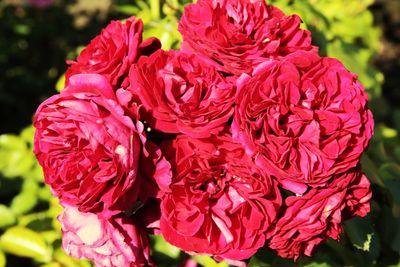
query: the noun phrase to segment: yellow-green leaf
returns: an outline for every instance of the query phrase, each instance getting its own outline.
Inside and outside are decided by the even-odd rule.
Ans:
[[[0,227],[4,227],[9,226],[15,223],[16,221],[15,215],[14,214],[9,208],[4,205],[0,204]]]
[[[219,263],[214,260],[210,257],[206,256],[194,256],[193,259],[194,259],[199,263],[203,265],[205,267],[228,267],[229,265],[225,262],[219,262]]]
[[[35,194],[31,192],[22,192],[13,198],[10,207],[13,212],[18,215],[24,214],[32,210],[36,205],[38,200]]]
[[[79,260],[69,256],[60,248],[59,248],[55,250],[54,255],[54,260],[60,263],[62,266],[67,267],[91,267],[91,265],[88,261],[84,260]]]
[[[18,256],[32,258],[38,261],[43,262],[50,262],[52,253],[51,249],[45,242],[41,235],[29,229],[17,226],[8,229],[0,238],[0,245],[1,249],[7,253]]]
[[[0,267],[5,267],[6,265],[6,258],[4,252],[0,250]]]
[[[39,266],[41,267],[62,267],[62,265],[60,263],[56,262],[51,262],[53,263],[49,263],[41,265]]]
[[[162,236],[160,235],[159,235],[152,236],[152,238],[155,243],[154,246],[154,250],[164,254],[167,255],[172,258],[177,259],[180,253],[180,249],[166,242]]]
[[[60,76],[56,83],[56,87],[55,85],[57,91],[59,92],[64,89],[65,81],[65,74],[61,75],[63,76]]]

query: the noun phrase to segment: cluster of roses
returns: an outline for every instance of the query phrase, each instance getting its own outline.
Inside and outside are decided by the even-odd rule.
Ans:
[[[160,234],[170,243],[191,254],[204,254],[239,265],[265,245],[284,257],[297,259],[301,255],[311,255],[315,247],[328,238],[338,239],[342,231],[342,221],[355,216],[363,216],[369,213],[370,183],[360,170],[359,160],[373,133],[373,118],[367,107],[367,96],[357,78],[336,59],[320,57],[317,48],[311,44],[310,32],[300,28],[301,20],[297,15],[288,16],[262,0],[200,0],[187,6],[179,24],[183,40],[180,50],[163,51],[157,38],[142,40],[143,23],[132,17],[124,23],[113,21],[82,51],[77,60],[69,63],[65,90],[41,103],[35,117],[35,153],[44,170],[45,179],[65,209],[59,218],[62,224],[64,249],[72,256],[91,259],[98,266],[151,266],[148,233]]]

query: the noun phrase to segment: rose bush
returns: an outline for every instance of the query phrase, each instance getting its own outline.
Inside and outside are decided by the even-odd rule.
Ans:
[[[108,219],[104,219],[95,214],[81,212],[75,207],[66,206],[61,214],[58,218],[62,225],[63,238],[62,243],[64,250],[73,257],[90,259],[98,267],[117,267],[121,266],[132,267],[139,267],[154,266],[150,259],[150,253],[148,235],[141,229],[136,224],[135,220],[124,216],[116,216]]]
[[[166,241],[190,254],[205,254],[234,265],[245,266],[245,261],[266,245],[283,257],[296,259],[303,255],[311,255],[315,247],[329,237],[339,239],[343,220],[368,213],[371,194],[368,181],[359,169],[360,157],[372,136],[373,122],[366,95],[356,76],[347,70],[338,60],[320,57],[311,43],[310,33],[300,28],[301,19],[297,16],[286,16],[278,9],[260,0],[201,0],[186,7],[179,25],[184,40],[181,50],[161,51],[159,40],[152,38],[142,43],[143,22],[133,17],[122,23],[114,21],[82,51],[76,62],[71,62],[66,75],[66,86],[61,93],[46,100],[38,109],[34,123],[36,130],[34,150],[45,174],[45,180],[66,208],[60,219],[63,226],[65,248],[70,255],[91,259],[100,266],[151,266],[146,232],[163,235]],[[154,245],[181,255],[168,245]],[[154,243],[164,239],[154,236]]]
[[[291,196],[285,199],[285,203],[284,212],[276,224],[269,247],[277,251],[278,255],[282,257],[296,259],[300,256],[304,255],[311,256],[314,248],[329,237],[338,240],[342,231],[342,221],[355,216],[365,216],[370,210],[370,206],[369,202],[372,195],[368,179],[358,170],[352,170],[348,172],[334,177],[331,184],[325,188],[314,188],[302,196]]]
[[[62,204],[78,206],[81,212],[94,211],[114,214],[129,208],[135,202],[138,195],[141,182],[139,163],[143,153],[143,147],[146,141],[143,130],[143,124],[131,113],[130,117],[126,116],[111,86],[105,77],[95,74],[80,74],[70,78],[69,86],[59,94],[48,99],[39,106],[34,119],[34,124],[36,128],[34,152],[43,168],[46,182],[50,185],[56,196],[60,198]]]
[[[148,55],[155,51],[161,47],[159,40],[155,38],[150,38],[142,42],[143,22],[131,16],[125,23],[118,21],[113,21],[103,30],[101,34],[94,38],[86,48],[81,52],[76,61],[68,61],[69,67],[66,73],[66,85],[68,85],[69,78],[75,74],[92,73],[102,74],[107,77],[114,88],[127,87],[129,84],[128,74],[130,66],[137,61],[141,55]]]
[[[197,138],[207,137],[213,134],[217,134],[222,130],[233,113],[234,87],[231,82],[226,80],[213,65],[198,56],[177,51],[164,51],[160,50],[149,57],[142,57],[137,64],[133,66],[130,74],[131,90],[139,99],[146,111],[144,117],[154,129],[169,133],[182,133]]]
[[[274,223],[281,201],[281,197],[276,185],[262,170],[257,167],[245,153],[241,146],[232,142],[231,137],[226,135],[204,139],[195,139],[181,135],[174,140],[163,144],[162,148],[172,165],[173,175],[172,180],[165,182],[159,182],[162,193],[161,198],[161,231],[166,240],[172,244],[190,253],[205,253],[213,256],[219,260],[225,259],[230,260],[235,264],[240,260],[247,259],[263,246],[267,237],[267,232]]]
[[[258,67],[253,74],[253,78],[244,74],[238,81],[238,91],[234,119],[232,126],[233,135],[236,140],[244,144],[247,153],[253,157],[258,165],[276,177],[283,187],[296,193],[304,193],[308,186],[314,187],[324,185],[331,176],[345,171],[356,166],[362,153],[368,144],[373,132],[373,122],[372,115],[367,106],[367,95],[355,75],[346,70],[338,60],[330,58],[321,58],[311,52],[299,52],[278,61],[269,61]]]
[[[283,56],[298,50],[317,50],[311,43],[311,35],[309,31],[300,28],[301,20],[297,15],[286,16],[277,8],[271,5],[267,5],[264,0],[200,0],[193,4],[187,5],[179,24],[179,30],[183,37],[182,49],[206,56],[219,63],[226,72],[238,75],[244,73],[251,73],[253,68],[267,59],[273,57]]]

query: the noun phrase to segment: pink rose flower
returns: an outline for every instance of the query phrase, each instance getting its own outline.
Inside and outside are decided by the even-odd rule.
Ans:
[[[171,51],[167,52],[160,50],[149,57],[142,57],[137,64],[133,66],[130,74],[131,92],[138,97],[146,110],[145,118],[154,129],[169,133],[183,133],[192,137],[199,138],[208,137],[212,134],[218,134],[224,127],[233,113],[234,91],[233,85],[222,77],[214,66],[197,56],[177,51]]]
[[[370,210],[370,201],[371,197],[370,184],[367,178],[357,170],[353,170],[334,177],[331,184],[323,188],[314,188],[302,196],[291,196],[286,199],[284,211],[282,215],[276,224],[269,246],[276,251],[281,257],[297,259],[300,256],[304,255],[311,256],[315,247],[325,240],[329,237],[338,240],[342,231],[342,221],[350,218],[354,216],[365,216]]]
[[[214,256],[218,260],[227,260],[237,265],[244,265],[239,261],[251,257],[259,248],[263,246],[267,237],[267,232],[274,223],[281,201],[280,193],[272,180],[250,160],[240,145],[232,142],[231,137],[225,135],[206,139],[195,139],[182,135],[172,142],[166,142],[161,146],[172,166],[173,174],[172,181],[158,181],[162,192],[161,197],[161,216],[160,225],[163,236],[170,243],[190,253],[202,253]]]
[[[323,186],[332,175],[346,171],[350,168],[355,167],[373,134],[373,117],[367,106],[367,96],[362,86],[357,80],[356,76],[348,71],[338,60],[330,58],[320,58],[312,53],[306,52],[298,52],[279,61],[268,61],[255,70],[253,79],[247,74],[238,79],[238,91],[232,131],[235,140],[241,143],[245,146],[247,153],[253,157],[258,165],[278,179],[283,187],[296,193],[304,193],[308,187]]]
[[[147,143],[144,135],[143,124],[138,120],[138,107],[131,106],[130,117],[126,115],[107,79],[103,76],[96,74],[83,74],[71,77],[69,86],[59,94],[48,99],[39,106],[34,119],[35,133],[34,151],[43,169],[46,183],[50,185],[55,195],[60,198],[62,204],[77,206],[81,212],[104,212],[104,216],[115,214],[130,208],[135,202],[139,195],[145,195],[140,190],[141,186],[151,188],[151,182],[142,182],[144,173],[151,175],[157,172],[164,174],[168,164],[162,163],[162,156],[156,147]],[[124,90],[120,89],[117,94],[121,100]],[[145,168],[147,172],[142,172],[141,167]]]
[[[286,16],[277,8],[271,5],[267,5],[264,0],[200,0],[193,4],[187,5],[179,24],[179,30],[183,37],[182,48],[208,57],[219,63],[226,72],[238,75],[245,73],[251,73],[253,68],[267,59],[273,57],[284,56],[298,50],[318,50],[311,45],[311,33],[300,28],[301,20],[297,15]]]
[[[77,208],[67,206],[58,218],[61,223],[63,236],[62,241],[63,249],[71,256],[81,259],[89,259],[98,267],[141,267],[154,266],[150,259],[150,251],[148,235],[136,225],[134,220],[125,216],[116,216],[108,219],[104,219],[93,213],[88,213],[80,212]]]
[[[107,77],[114,89],[122,87],[126,88],[129,84],[128,73],[132,64],[136,62],[141,55],[148,55],[159,49],[161,45],[158,39],[154,38],[150,38],[142,42],[143,22],[131,16],[125,23],[118,21],[112,21],[106,28],[102,30],[101,34],[94,38],[86,48],[81,52],[76,61],[68,61],[70,66],[66,73],[66,86],[70,77],[76,74],[91,73],[101,74]]]

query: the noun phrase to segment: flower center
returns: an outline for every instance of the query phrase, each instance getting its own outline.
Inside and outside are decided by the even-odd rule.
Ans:
[[[198,189],[204,192],[205,192],[209,193],[210,197],[208,198],[213,199],[217,199],[221,197],[229,183],[232,179],[239,179],[240,181],[240,177],[233,175],[229,174],[226,169],[221,169],[217,171],[215,171],[215,172],[210,179],[208,179],[201,184]]]

